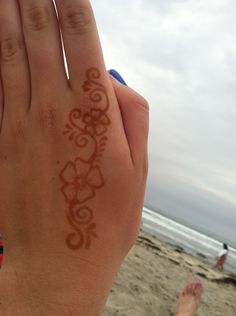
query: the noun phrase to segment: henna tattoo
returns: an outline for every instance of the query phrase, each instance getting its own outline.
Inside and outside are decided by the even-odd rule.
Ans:
[[[69,114],[69,120],[65,127],[63,134],[68,137],[68,140],[74,142],[74,145],[80,149],[79,153],[75,159],[66,163],[60,174],[60,178],[63,184],[61,189],[68,207],[66,214],[68,220],[74,232],[69,233],[66,239],[67,246],[71,249],[76,250],[82,248],[88,249],[91,244],[91,239],[97,237],[96,232],[96,225],[94,221],[93,211],[85,204],[95,196],[96,190],[104,186],[104,179],[99,166],[100,162],[107,140],[106,134],[111,121],[107,115],[109,107],[109,100],[105,86],[98,82],[101,76],[99,70],[95,68],[90,68],[86,74],[86,80],[83,85],[83,90],[87,95],[92,105],[90,109],[84,113],[78,108],[72,110]]]

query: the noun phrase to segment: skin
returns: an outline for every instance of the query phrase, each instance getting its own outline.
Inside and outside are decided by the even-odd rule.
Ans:
[[[200,304],[203,292],[203,285],[200,283],[189,283],[185,288],[182,293],[181,293],[177,302],[177,310],[175,315],[178,316],[194,316],[196,313]]]
[[[218,271],[223,272],[224,268],[224,264],[227,258],[227,254],[223,255],[222,257],[218,258],[218,260],[216,264],[213,268]]]
[[[0,1],[0,40],[1,44],[0,73],[0,119],[1,123],[0,144],[0,230],[4,244],[4,261],[0,274],[1,314],[21,316],[56,315],[101,315],[114,279],[124,258],[136,240],[140,225],[147,171],[148,102],[131,89],[120,84],[107,74],[92,9],[87,0],[56,0],[59,23],[51,0],[12,0]],[[68,66],[69,81],[66,74],[61,46],[60,30],[62,34]],[[91,95],[99,88],[97,99]],[[95,110],[100,110],[99,115],[91,114]],[[74,136],[67,131],[74,129]],[[77,111],[78,116],[72,116]],[[85,135],[88,141],[83,141]]]

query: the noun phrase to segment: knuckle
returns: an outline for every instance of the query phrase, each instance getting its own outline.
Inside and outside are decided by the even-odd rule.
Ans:
[[[3,125],[2,133],[5,138],[13,144],[14,144],[14,146],[21,143],[22,139],[26,138],[25,137],[26,126],[24,118],[20,119],[14,119],[10,118],[7,122],[7,123]]]
[[[57,117],[56,110],[55,106],[51,104],[47,105],[41,106],[39,108],[38,117],[38,121],[40,126],[42,130],[51,130],[55,128],[56,124]]]
[[[91,9],[88,5],[81,5],[74,7],[70,7],[66,9],[64,14],[62,16],[61,20],[62,24],[62,28],[66,31],[72,34],[81,35],[85,34],[87,31],[90,25],[92,20],[92,16]]]
[[[23,47],[23,42],[20,40],[16,38],[10,37],[7,38],[1,41],[1,57],[4,62],[14,61],[22,49]]]
[[[13,135],[15,139],[16,140],[17,140],[21,139],[25,137],[25,127],[24,123],[20,120],[18,120],[15,124],[13,130]]]
[[[138,106],[144,110],[144,111],[149,112],[149,103],[145,98],[140,96],[137,100],[136,102],[137,106]]]
[[[48,9],[47,11],[47,8],[40,6],[32,6],[34,7],[30,7],[26,12],[23,21],[24,19],[24,24],[27,29],[34,31],[41,31],[45,29],[49,25],[50,21],[50,14]]]

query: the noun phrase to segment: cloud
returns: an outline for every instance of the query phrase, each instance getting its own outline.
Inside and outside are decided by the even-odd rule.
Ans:
[[[150,101],[150,168],[146,203],[155,209],[163,209],[170,215],[183,220],[187,215],[195,226],[213,234],[217,231],[221,238],[223,233],[233,243],[235,238],[236,216],[235,200],[236,192],[236,109],[235,105],[236,95],[236,47],[235,43],[236,33],[236,22],[235,18],[236,2],[232,0],[221,1],[201,0],[138,0],[128,1],[104,0],[102,1],[93,1],[108,68],[115,68],[120,71],[128,83],[142,93]]]

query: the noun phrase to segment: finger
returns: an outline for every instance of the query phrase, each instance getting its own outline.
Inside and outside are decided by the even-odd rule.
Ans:
[[[67,86],[68,84],[64,65],[61,40],[56,13],[52,0],[19,0],[20,5],[23,29],[29,62],[33,95],[36,95],[37,99],[41,96],[47,95],[49,90],[51,93]]]
[[[19,17],[17,2],[14,0],[0,1],[0,30],[1,52],[1,69],[2,85],[4,97],[4,118],[15,119],[17,116],[25,114],[28,108],[30,96],[30,87],[28,65],[22,32],[21,33],[20,15]]]
[[[78,90],[80,88],[80,84],[82,77],[87,70],[92,67],[96,67],[101,71],[105,72],[105,69],[102,51],[98,34],[95,20],[91,6],[88,0],[56,0],[56,2],[65,49],[71,86],[74,90]]]
[[[131,154],[134,164],[138,164],[143,163],[147,156],[147,150],[148,128],[148,104],[146,100],[133,90],[130,88],[121,84],[115,79],[112,76],[111,78],[118,102],[120,109],[124,126],[125,132],[128,142],[130,148]]]

